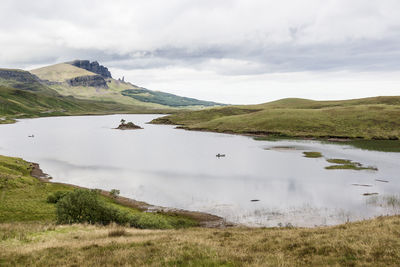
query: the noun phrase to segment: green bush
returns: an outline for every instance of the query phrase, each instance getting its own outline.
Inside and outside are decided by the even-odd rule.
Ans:
[[[187,227],[192,226],[197,226],[196,222],[186,218],[179,218],[175,216],[164,215],[155,213],[136,212],[130,212],[116,207],[104,201],[96,190],[91,190],[75,189],[74,191],[66,192],[57,202],[56,207],[57,223],[80,223],[101,224],[106,225],[112,222],[122,225],[129,225],[132,227],[143,229],[167,229]]]
[[[56,210],[58,223],[85,223],[83,222],[94,224],[96,223],[105,225],[111,222],[122,223],[127,223],[129,220],[127,214],[122,212],[108,204],[100,198],[97,192],[87,190],[78,189],[68,193],[57,202],[57,208]]]
[[[141,229],[170,229],[174,227],[169,223],[167,219],[161,216],[155,214],[147,213],[140,213],[131,216],[129,222],[130,226],[133,227]]]
[[[120,190],[114,189],[113,188],[110,192],[110,195],[114,198],[115,198],[120,194]]]
[[[54,204],[56,203],[63,197],[67,194],[68,194],[68,191],[57,191],[53,193],[52,192],[49,196],[48,194],[47,201],[49,203],[54,203]]]

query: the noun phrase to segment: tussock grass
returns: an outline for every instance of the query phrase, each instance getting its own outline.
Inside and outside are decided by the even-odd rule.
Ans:
[[[126,229],[121,227],[117,227],[119,228],[111,229],[110,229],[108,233],[108,237],[117,237],[126,236],[130,236],[130,232],[129,234]]]
[[[0,233],[5,231],[17,233],[25,238],[19,239],[11,236],[0,241],[0,265],[5,266],[23,265],[38,266],[119,266],[123,265],[136,266],[300,266],[397,266],[400,261],[400,216],[392,216],[331,227],[305,228],[240,228],[218,229],[193,228],[178,230],[144,230],[125,228],[126,234],[119,236],[109,236],[110,231],[115,231],[114,226],[95,226],[87,225],[55,226],[49,229],[20,224],[16,225],[0,225]]]

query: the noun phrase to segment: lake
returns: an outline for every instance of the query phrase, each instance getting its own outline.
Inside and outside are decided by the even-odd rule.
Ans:
[[[232,222],[255,226],[293,225],[298,226],[331,225],[383,215],[400,213],[399,203],[400,185],[400,153],[392,153],[361,150],[345,145],[326,144],[316,141],[257,141],[245,136],[180,130],[170,125],[154,125],[146,123],[162,115],[108,115],[100,116],[56,117],[19,120],[17,124],[0,125],[0,155],[23,157],[26,161],[38,162],[45,173],[50,174],[55,182],[63,182],[91,188],[119,189],[124,196],[162,206],[207,212],[221,216]],[[349,159],[379,170],[326,170],[326,166],[332,165],[325,160],[330,158]],[[122,131],[114,129],[123,118],[145,128],[141,130]],[[317,151],[323,154],[323,158],[307,158],[302,155],[306,151]],[[219,158],[215,155],[219,153],[227,155]],[[365,197],[364,193],[379,193]]]

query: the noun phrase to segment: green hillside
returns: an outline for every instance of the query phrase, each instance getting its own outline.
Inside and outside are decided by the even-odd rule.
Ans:
[[[42,117],[53,116],[78,115],[95,114],[135,113],[151,113],[155,112],[154,110],[146,109],[120,104],[114,102],[82,100],[71,97],[59,96],[54,96],[6,87],[0,85],[0,123],[7,123],[12,122],[14,118]],[[163,112],[163,110],[159,110],[159,112]]]
[[[130,97],[143,102],[150,103],[154,103],[174,107],[183,107],[198,106],[202,106],[207,107],[221,105],[214,102],[204,101],[198,100],[193,98],[183,97],[167,93],[156,91],[152,91],[147,89],[141,88],[137,89],[128,89],[121,92],[122,95]]]
[[[40,82],[40,80],[26,71],[15,69],[0,69],[0,86],[12,88],[34,92],[38,92],[45,93],[49,95],[58,95],[57,92]]]
[[[330,138],[391,139],[396,140],[400,138],[400,96],[388,96],[386,97],[378,97],[339,101],[317,101],[302,99],[285,99],[258,105],[222,107],[199,111],[190,111],[182,112],[154,120],[153,123],[181,124],[183,128],[194,130],[206,130],[210,131],[273,136],[300,137]]]

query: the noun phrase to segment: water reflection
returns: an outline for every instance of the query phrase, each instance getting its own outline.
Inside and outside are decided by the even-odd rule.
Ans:
[[[333,224],[399,211],[368,204],[363,193],[374,191],[382,195],[400,194],[400,182],[398,175],[400,168],[400,154],[368,151],[348,147],[309,141],[258,141],[242,136],[178,130],[171,126],[145,124],[159,115],[112,115],[108,116],[94,116],[46,118],[23,120],[16,124],[0,126],[0,154],[22,157],[27,160],[37,162],[57,181],[75,184],[92,188],[120,189],[122,195],[158,205],[210,212],[240,223],[271,226],[279,224],[288,224],[306,226]],[[379,171],[325,170],[328,165],[325,158],[304,158],[302,151],[319,151],[327,158],[351,159],[366,165],[377,166]],[[124,131],[114,130],[122,117],[141,126],[144,130]],[[351,186],[355,183],[374,185],[371,187]],[[225,158],[215,158],[216,153],[226,154]],[[389,183],[379,183],[376,179],[389,180]],[[32,133],[36,138],[27,138]],[[253,198],[261,201],[251,202]]]

